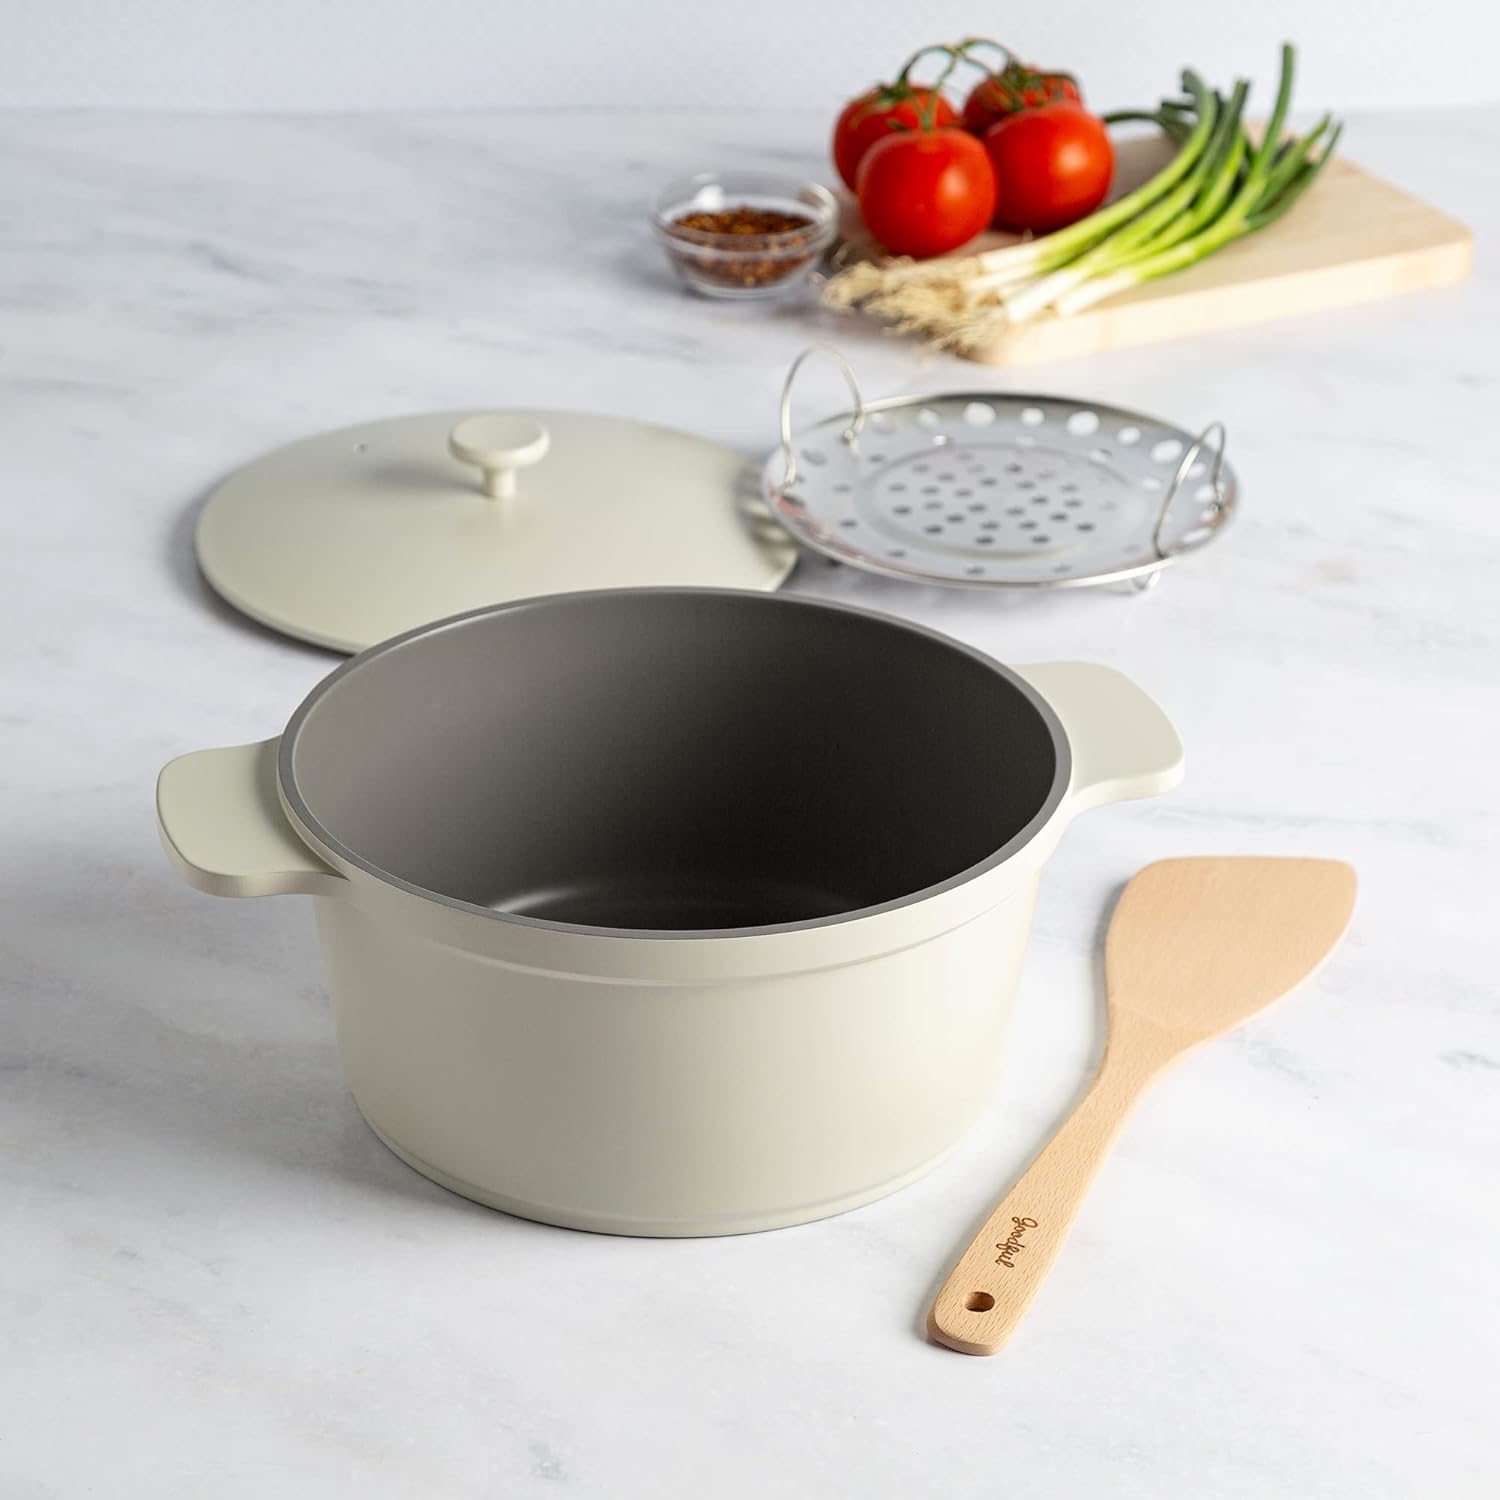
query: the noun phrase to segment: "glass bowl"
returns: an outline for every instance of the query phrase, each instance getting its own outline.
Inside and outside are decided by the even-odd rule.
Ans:
[[[777,296],[805,280],[836,235],[838,211],[835,197],[822,186],[766,172],[701,173],[667,183],[650,207],[653,227],[677,273],[689,287],[705,295],[736,300]],[[807,222],[775,232],[716,232],[682,223],[688,215],[730,213],[739,209],[794,216]]]

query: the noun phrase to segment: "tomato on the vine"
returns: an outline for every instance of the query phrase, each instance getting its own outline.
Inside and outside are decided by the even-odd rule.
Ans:
[[[983,144],[959,128],[896,132],[867,152],[858,173],[858,200],[864,222],[872,235],[888,252],[927,258],[956,248],[982,231],[995,215],[997,178]]]
[[[1081,103],[1081,93],[1075,80],[1068,74],[1039,72],[1022,63],[1010,61],[1000,70],[989,75],[970,92],[963,106],[962,117],[963,126],[981,137],[989,126],[1019,111],[1052,103]]]
[[[840,176],[849,188],[856,189],[860,163],[870,148],[894,134],[916,131],[926,124],[941,128],[956,123],[957,114],[947,99],[930,88],[899,81],[893,84],[879,85],[849,102],[837,118],[832,140],[832,155]]]
[[[997,122],[985,133],[984,144],[1000,187],[1000,222],[1011,228],[1040,232],[1061,228],[1089,214],[1105,200],[1113,173],[1114,153],[1105,124],[1075,103],[1057,103],[1017,112]]]

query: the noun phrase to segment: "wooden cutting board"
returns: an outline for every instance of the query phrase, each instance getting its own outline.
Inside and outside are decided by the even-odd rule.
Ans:
[[[1456,283],[1469,274],[1473,239],[1468,228],[1399,188],[1338,157],[1285,218],[1188,269],[1136,289],[1072,317],[1041,320],[967,352],[971,358],[993,365],[1021,365],[1074,357],[1234,328]],[[1127,191],[1147,179],[1166,159],[1162,142],[1148,138],[1125,141],[1118,146],[1117,192]],[[856,256],[869,247],[853,206],[846,215],[846,240]],[[963,249],[967,254],[1011,242],[1016,237],[990,232]]]

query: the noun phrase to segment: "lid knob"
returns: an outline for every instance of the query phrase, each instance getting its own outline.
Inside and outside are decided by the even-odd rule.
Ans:
[[[459,422],[449,433],[448,446],[453,458],[482,469],[484,493],[493,498],[507,499],[516,493],[516,470],[540,461],[549,452],[550,436],[546,428],[534,418],[519,414],[494,413],[471,416]]]

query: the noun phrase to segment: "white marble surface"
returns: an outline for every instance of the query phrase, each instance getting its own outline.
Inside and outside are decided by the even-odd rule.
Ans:
[[[934,360],[848,324],[828,325],[876,391],[1027,383],[1230,426],[1246,500],[1232,536],[1143,598],[1098,593],[1016,601],[907,589],[806,563],[793,585],[912,614],[1014,660],[1080,655],[1124,666],[1171,708],[1190,750],[1189,780],[1169,799],[1093,813],[1070,833],[1047,878],[1006,1076],[985,1121],[949,1165],[893,1199],[822,1225],[729,1241],[653,1242],[588,1237],[502,1218],[431,1187],[380,1147],[343,1091],[305,903],[212,901],[177,884],[158,852],[150,807],[155,770],[178,751],[272,734],[332,659],[244,624],[205,595],[189,561],[193,504],[231,465],[306,431],[409,409],[524,401],[655,417],[757,452],[770,443],[780,372],[820,321],[806,309],[729,308],[686,299],[666,278],[642,229],[641,198],[676,170],[752,160],[817,169],[824,121],[792,116],[230,119],[5,116],[0,125],[0,1486],[4,1500],[528,1496],[1110,1496],[1110,1500],[1484,1498],[1500,1492],[1496,1357],[1500,1050],[1495,937],[1500,659],[1500,508],[1497,502],[1500,113],[1355,118],[1349,151],[1476,224],[1479,274],[1465,289],[1012,377]],[[1090,953],[1111,892],[1135,867],[1162,855],[1243,851],[1347,857],[1364,882],[1354,929],[1332,966],[1298,998],[1192,1061],[1145,1105],[1097,1187],[1066,1255],[1015,1344],[997,1360],[969,1361],[923,1343],[918,1322],[935,1277],[1082,1085],[1100,1036]]]

